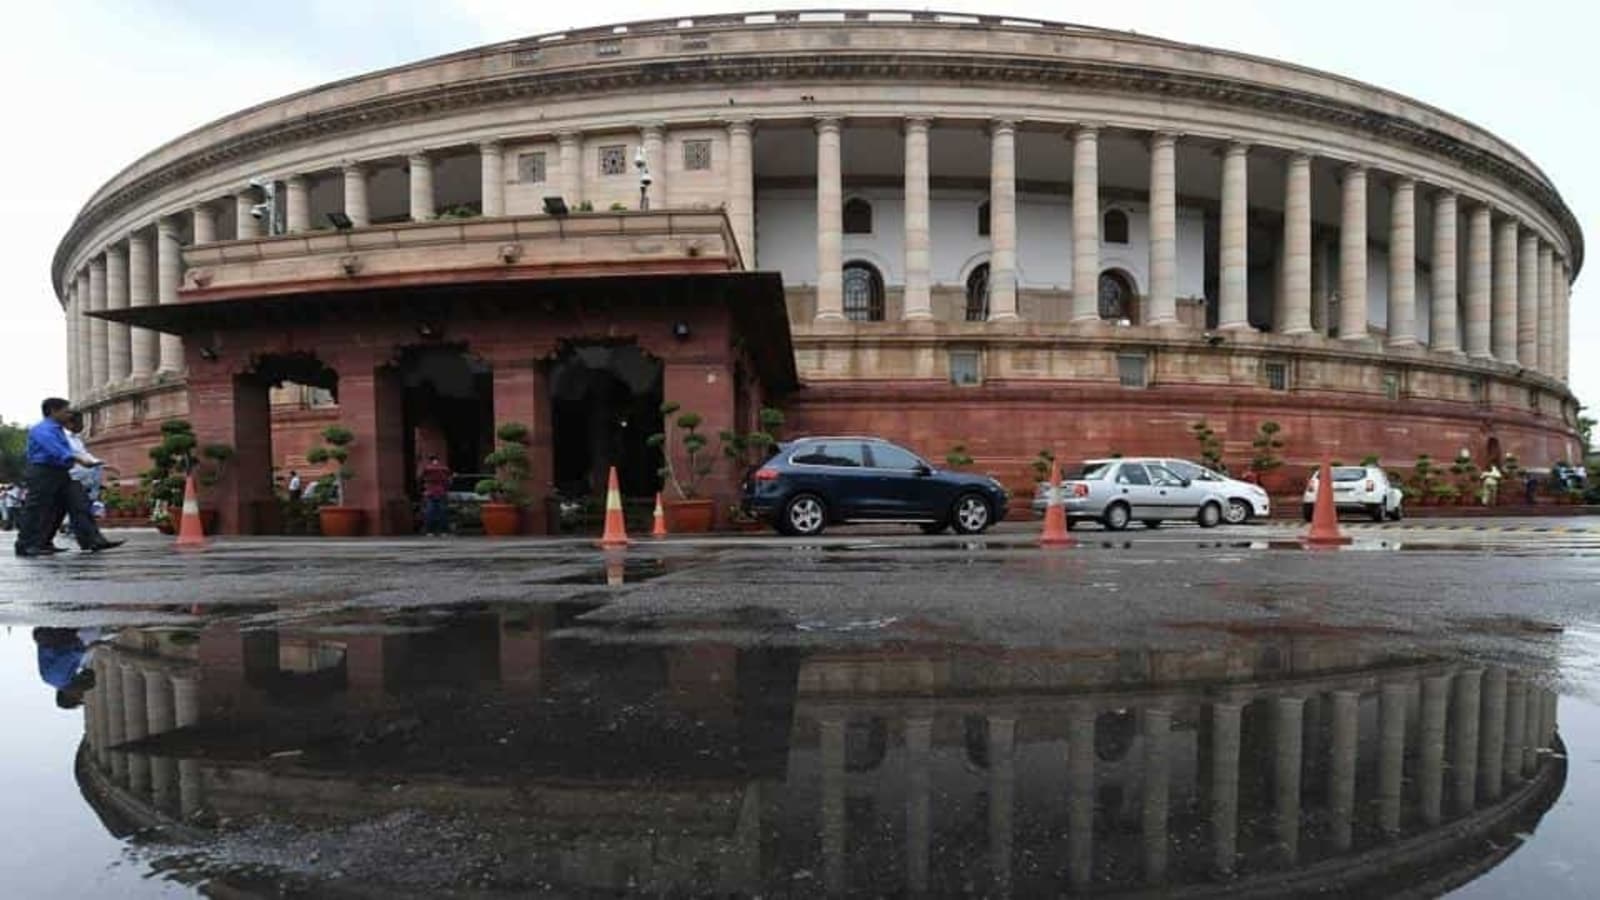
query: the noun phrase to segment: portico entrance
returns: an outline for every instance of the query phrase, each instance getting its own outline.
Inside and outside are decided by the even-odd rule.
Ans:
[[[565,344],[551,365],[548,377],[551,402],[554,486],[565,498],[604,498],[609,466],[617,467],[621,492],[628,497],[649,497],[661,489],[662,452],[648,443],[649,436],[662,432],[663,363],[634,344],[596,341],[575,341]]]

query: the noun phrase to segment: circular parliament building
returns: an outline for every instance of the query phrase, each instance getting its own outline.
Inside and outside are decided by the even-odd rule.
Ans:
[[[614,463],[627,496],[648,496],[661,487],[655,433],[681,458],[681,433],[662,403],[701,414],[704,435],[755,430],[763,406],[784,410],[784,433],[875,433],[939,460],[958,444],[1015,490],[1025,491],[1041,447],[1067,460],[1109,454],[1194,454],[1193,424],[1203,420],[1222,438],[1224,459],[1242,463],[1262,422],[1279,422],[1289,464],[1377,455],[1390,465],[1469,452],[1480,463],[1506,452],[1536,467],[1575,455],[1577,402],[1567,386],[1569,285],[1583,264],[1582,233],[1551,181],[1513,145],[1457,117],[1386,90],[1292,64],[1116,31],[986,16],[852,11],[725,15],[628,23],[496,44],[328,84],[236,113],[179,137],[130,164],[90,198],[55,253],[53,280],[68,320],[72,396],[88,412],[90,445],[132,481],[166,419],[188,418],[201,443],[229,444],[235,454],[207,496],[228,533],[278,528],[275,492],[332,423],[351,429],[349,498],[375,534],[409,531],[418,462],[435,452],[458,473],[482,472],[499,423],[527,424],[534,499],[591,494]],[[742,472],[716,455],[701,491],[724,517]]]

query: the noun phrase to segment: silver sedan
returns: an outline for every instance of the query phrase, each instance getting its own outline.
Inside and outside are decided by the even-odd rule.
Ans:
[[[1095,520],[1109,530],[1120,531],[1136,520],[1151,528],[1156,528],[1164,521],[1193,521],[1206,528],[1214,527],[1222,522],[1228,500],[1213,484],[1183,479],[1164,466],[1152,463],[1112,459],[1089,461],[1062,481],[1062,501],[1069,524]],[[1049,485],[1041,483],[1033,504],[1036,511],[1043,512],[1049,500]]]

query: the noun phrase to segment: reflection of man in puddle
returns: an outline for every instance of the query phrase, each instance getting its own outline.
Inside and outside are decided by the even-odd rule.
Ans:
[[[90,668],[94,647],[100,636],[100,629],[79,629],[41,627],[33,629],[33,637],[36,642],[40,675],[43,681],[56,689],[56,704],[62,709],[75,709],[82,705],[85,694],[95,686],[95,672]]]

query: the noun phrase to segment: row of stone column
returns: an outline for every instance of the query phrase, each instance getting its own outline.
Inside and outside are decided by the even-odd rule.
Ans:
[[[1510,216],[1502,217],[1495,250],[1491,255],[1491,207],[1475,202],[1469,218],[1465,349],[1457,336],[1457,194],[1440,188],[1435,194],[1430,345],[1434,350],[1511,363],[1565,379],[1566,318],[1563,306],[1569,271],[1548,242]],[[1097,321],[1100,265],[1099,128],[1087,124],[1072,130],[1072,322]],[[1286,162],[1282,276],[1274,318],[1276,331],[1289,335],[1311,333],[1311,154],[1295,151]],[[1150,231],[1146,325],[1176,324],[1176,134],[1157,132],[1150,137],[1149,207]],[[999,119],[990,126],[990,321],[1017,319],[1015,123]],[[1221,156],[1219,327],[1248,330],[1248,144],[1230,141]],[[817,122],[817,320],[843,320],[841,119],[825,118]],[[904,209],[905,320],[930,319],[929,119],[905,120]],[[1348,340],[1368,340],[1368,168],[1349,164],[1342,174],[1338,336]],[[1418,345],[1416,290],[1416,181],[1397,175],[1389,180],[1391,215],[1388,296],[1388,345],[1398,347]]]
[[[146,382],[157,376],[182,373],[184,366],[181,338],[92,317],[88,313],[176,302],[181,274],[180,234],[177,223],[163,218],[154,227],[135,230],[122,240],[106,247],[68,282],[65,308],[68,340],[69,390],[76,399]]]
[[[1537,774],[1541,753],[1554,744],[1557,695],[1501,668],[1493,667],[1382,682],[1378,696],[1377,814],[1380,830],[1392,838],[1402,833],[1407,755],[1416,760],[1412,778],[1422,827],[1438,826],[1445,818],[1446,766],[1452,774],[1452,815],[1465,816]],[[1302,779],[1310,759],[1326,759],[1328,822],[1335,850],[1353,848],[1360,735],[1360,691],[1340,690],[1324,694],[1279,696],[1270,700],[1271,779],[1276,841],[1291,864],[1300,853]],[[1229,696],[1210,704],[1210,815],[1214,870],[1225,877],[1236,870],[1240,829],[1241,727],[1247,697]],[[1164,880],[1168,868],[1172,711],[1159,703],[1137,711],[1143,754],[1140,816],[1142,824],[1144,876],[1153,883]],[[1093,880],[1096,718],[1086,705],[1067,713],[1067,877],[1074,888],[1086,888]],[[914,895],[928,890],[932,822],[930,781],[932,717],[914,714],[905,720],[907,890]],[[995,893],[1004,894],[1010,886],[1013,836],[1016,713],[987,716],[990,851]],[[846,722],[842,714],[819,718],[822,839],[825,884],[831,893],[847,891],[845,862]],[[1325,710],[1329,727],[1326,748],[1316,727]]]
[[[189,818],[203,806],[199,761],[123,750],[122,746],[199,722],[199,686],[196,678],[98,651],[92,666],[96,675],[96,686],[85,695],[84,709],[86,741],[91,761],[115,783],[169,815]]]

